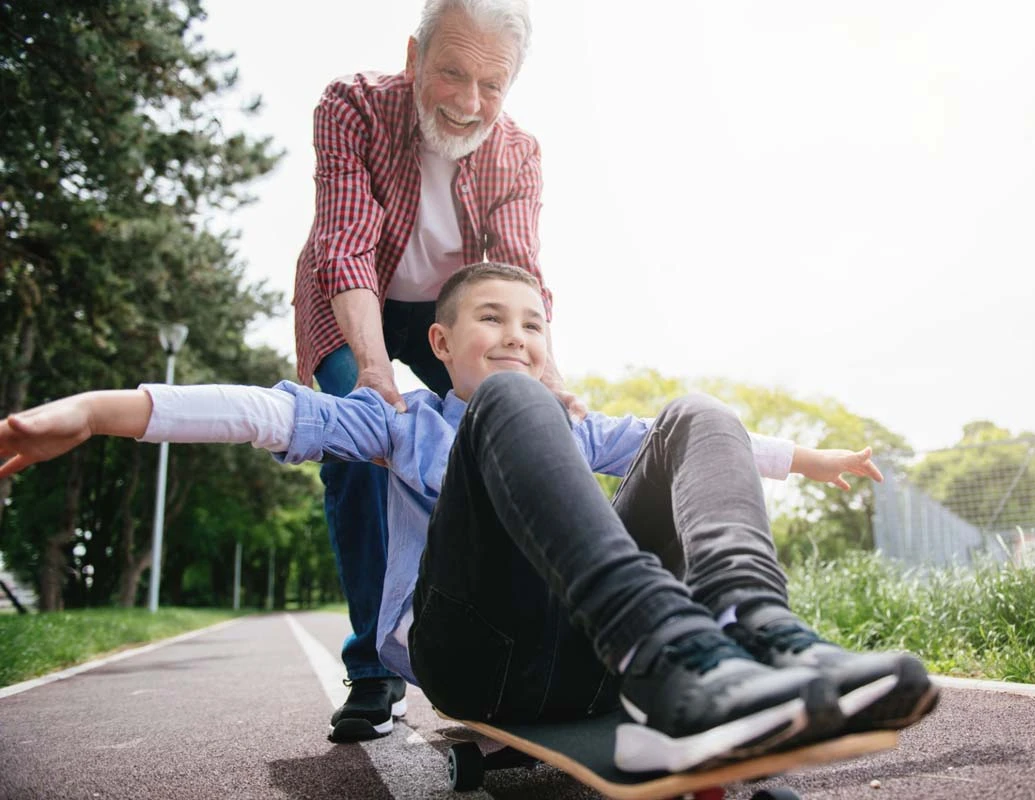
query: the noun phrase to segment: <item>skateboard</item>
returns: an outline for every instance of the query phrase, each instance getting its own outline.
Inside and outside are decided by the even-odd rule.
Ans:
[[[618,712],[569,722],[492,725],[476,721],[456,720],[440,715],[503,745],[502,749],[485,754],[475,741],[458,742],[450,746],[447,763],[450,787],[458,792],[480,788],[486,771],[520,767],[532,768],[541,763],[552,765],[611,800],[665,800],[690,796],[698,800],[722,800],[726,784],[769,777],[791,770],[865,755],[895,748],[898,742],[897,732],[887,731],[848,735],[805,747],[683,773],[629,773],[618,770],[612,763]],[[781,788],[757,791],[751,800],[801,800],[791,789]]]

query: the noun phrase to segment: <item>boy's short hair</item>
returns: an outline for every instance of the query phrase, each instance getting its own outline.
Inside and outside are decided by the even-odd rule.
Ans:
[[[537,292],[542,291],[539,282],[530,272],[507,264],[486,261],[465,266],[450,276],[441,287],[436,303],[435,322],[451,327],[456,321],[460,296],[465,288],[476,283],[488,280],[500,280],[522,282],[534,288]]]

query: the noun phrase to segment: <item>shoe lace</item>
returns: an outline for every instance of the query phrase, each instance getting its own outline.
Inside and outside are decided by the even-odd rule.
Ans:
[[[817,643],[825,643],[825,641],[814,632],[807,628],[794,624],[782,624],[754,633],[755,638],[769,648],[784,652],[790,651],[792,653],[797,654]]]
[[[345,678],[342,682],[344,686],[350,689],[349,698],[350,701],[357,700],[363,697],[369,696],[374,697],[379,696],[383,690],[382,684],[377,680],[365,679],[363,678],[352,680]]]
[[[687,635],[665,646],[665,650],[673,660],[681,663],[684,667],[703,674],[718,666],[721,661],[732,658],[751,659],[750,655],[734,642],[724,635],[710,631],[702,631]]]

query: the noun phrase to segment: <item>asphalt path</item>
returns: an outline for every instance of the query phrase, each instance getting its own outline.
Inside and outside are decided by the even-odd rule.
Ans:
[[[342,615],[317,612],[248,617],[0,691],[0,798],[187,798],[283,798],[380,800],[460,797],[447,788],[445,754],[452,741],[478,737],[436,716],[419,690],[409,689],[409,714],[389,737],[368,743],[335,745],[325,739],[329,714],[345,697],[338,651],[346,622]],[[922,723],[903,734],[896,750],[754,784],[727,787],[727,797],[740,800],[769,785],[790,785],[809,799],[881,798],[1035,798],[1035,686],[945,681],[939,709]],[[536,798],[587,800],[598,796],[551,767],[489,773],[484,790],[463,795],[470,800]]]

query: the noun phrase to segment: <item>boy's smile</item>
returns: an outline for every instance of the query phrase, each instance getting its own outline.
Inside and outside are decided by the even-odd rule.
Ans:
[[[547,361],[546,317],[541,295],[527,283],[497,279],[480,280],[464,290],[458,300],[456,320],[450,327],[436,322],[429,331],[432,350],[445,365],[452,379],[455,395],[467,401],[485,378],[498,371],[519,371],[538,379],[542,377]]]

